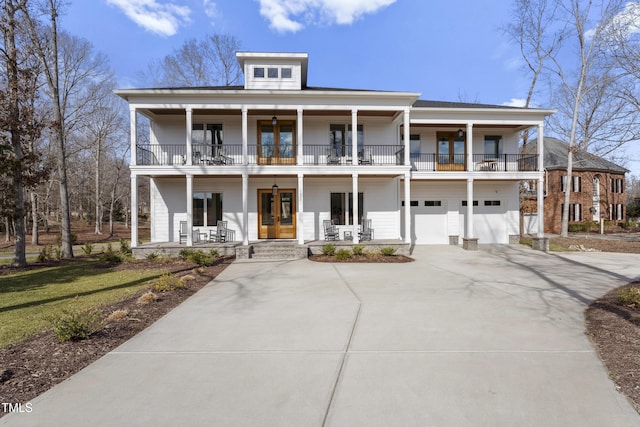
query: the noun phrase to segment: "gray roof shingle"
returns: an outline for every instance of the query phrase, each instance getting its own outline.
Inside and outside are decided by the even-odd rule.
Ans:
[[[576,150],[573,155],[573,170],[587,170],[607,172],[623,173],[630,172],[627,169],[605,159],[583,150]],[[560,169],[567,169],[567,163],[569,144],[556,138],[550,137],[544,137],[544,167],[549,170]],[[525,154],[532,154],[537,153],[537,141],[533,140],[528,143],[523,150]]]

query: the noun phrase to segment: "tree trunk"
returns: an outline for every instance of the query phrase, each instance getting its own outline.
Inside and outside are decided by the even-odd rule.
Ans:
[[[30,194],[31,199],[32,211],[32,245],[37,246],[39,243],[38,215],[37,194],[34,190]]]
[[[94,234],[102,234],[102,213],[100,195],[100,179],[101,177],[100,170],[101,142],[99,137],[97,143],[96,151],[95,168],[95,189],[95,229]]]

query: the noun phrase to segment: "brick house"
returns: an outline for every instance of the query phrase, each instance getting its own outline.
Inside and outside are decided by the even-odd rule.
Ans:
[[[624,221],[626,216],[625,207],[626,203],[625,180],[625,174],[628,170],[602,158],[582,150],[575,151],[573,157],[573,171],[571,180],[567,180],[567,163],[568,143],[555,138],[544,137],[544,164],[545,168],[544,189],[544,227],[545,233],[560,233],[561,229],[563,205],[566,189],[571,192],[570,198],[569,223],[575,223],[598,222],[602,219],[606,221]],[[535,153],[537,149],[535,140],[526,145],[524,153]],[[523,207],[525,211],[535,207],[535,203],[525,203]]]

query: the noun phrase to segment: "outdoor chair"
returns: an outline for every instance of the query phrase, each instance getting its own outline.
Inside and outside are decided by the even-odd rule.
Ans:
[[[327,241],[334,241],[339,240],[339,231],[335,224],[334,225],[333,220],[325,220],[323,221],[324,233],[324,240]]]
[[[187,221],[180,221],[179,226],[179,243],[182,244],[184,240],[185,244],[186,243],[188,235],[187,225]]]
[[[374,231],[372,227],[372,220],[370,219],[363,219],[362,222],[361,227],[361,231],[359,232],[359,236],[360,240],[364,241],[367,240],[372,240],[373,238],[373,233]]]
[[[228,233],[227,225],[227,221],[218,220],[217,223],[216,230],[210,230],[210,235],[209,240],[210,242],[223,243],[227,241],[227,231]]]
[[[360,164],[365,165],[369,165],[373,164],[372,154],[370,149],[364,149],[360,158],[359,157]]]
[[[226,148],[220,147],[218,147],[216,151],[216,156],[212,159],[212,163],[215,165],[221,165],[232,164],[232,159],[227,155],[227,151]]]
[[[327,164],[330,165],[336,165],[340,164],[340,157],[337,153],[335,148],[331,146],[328,150],[327,155]]]

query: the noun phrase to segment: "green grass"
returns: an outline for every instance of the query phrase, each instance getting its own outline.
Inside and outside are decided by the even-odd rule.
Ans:
[[[79,310],[91,307],[95,308],[127,297],[149,285],[148,281],[161,275],[160,270],[119,270],[99,267],[97,259],[81,258],[58,266],[37,268],[0,276],[0,348],[21,341],[35,334],[45,331],[51,327],[50,318],[64,309]]]

